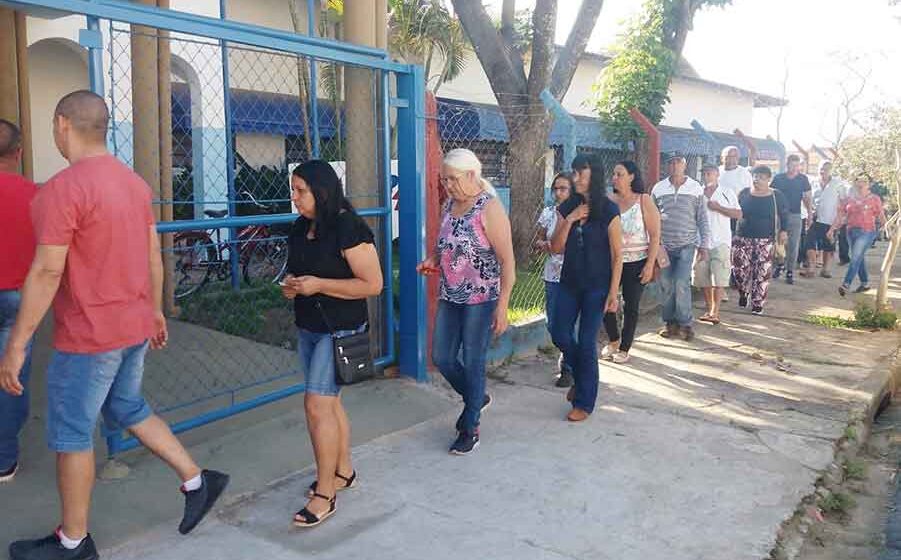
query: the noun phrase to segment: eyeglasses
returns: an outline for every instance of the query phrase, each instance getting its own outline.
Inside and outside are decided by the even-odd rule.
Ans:
[[[443,186],[447,186],[449,184],[459,184],[461,178],[465,174],[459,174],[461,175],[447,176],[443,177],[439,177],[439,181]]]

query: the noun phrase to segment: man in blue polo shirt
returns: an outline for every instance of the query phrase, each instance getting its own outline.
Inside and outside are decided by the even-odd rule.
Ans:
[[[786,283],[794,285],[794,272],[797,265],[802,230],[807,228],[801,213],[802,203],[807,211],[807,222],[814,213],[812,202],[811,185],[806,175],[800,172],[801,161],[799,155],[793,154],[787,157],[787,169],[785,173],[776,174],[772,182],[772,188],[781,191],[787,201],[789,213],[788,224],[781,227],[788,232],[785,261]],[[778,278],[781,273],[781,268],[774,269],[773,277]]]

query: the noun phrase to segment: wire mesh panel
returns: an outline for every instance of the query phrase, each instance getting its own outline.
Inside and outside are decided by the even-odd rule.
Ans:
[[[386,278],[384,295],[371,299],[369,324],[378,365],[387,365],[393,358],[392,210],[390,187],[393,183],[391,114],[385,70],[320,61],[280,51],[112,22],[108,25],[107,66],[110,82],[107,95],[112,115],[110,144],[115,154],[142,175],[155,190],[154,203],[162,234],[165,271],[165,299],[171,338],[168,350],[148,355],[144,384],[149,402],[169,419],[186,423],[300,389],[293,305],[283,297],[277,283],[286,271],[288,251],[287,237],[296,212],[291,203],[291,173],[296,165],[316,158],[329,162],[343,181],[346,195],[372,227]],[[113,451],[128,447],[113,438]]]

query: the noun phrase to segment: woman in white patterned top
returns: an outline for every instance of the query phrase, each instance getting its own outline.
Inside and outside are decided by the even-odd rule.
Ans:
[[[538,231],[535,245],[538,250],[548,254],[544,268],[545,293],[547,330],[552,333],[552,327],[554,323],[554,312],[560,285],[560,278],[564,260],[564,254],[553,254],[550,249],[550,240],[557,225],[557,207],[571,196],[573,189],[572,176],[568,173],[558,173],[554,178],[551,188],[555,203],[545,208],[538,219]],[[562,359],[558,360],[559,375],[555,384],[559,387],[570,387],[573,381],[572,374],[569,367]]]
[[[645,192],[644,185],[637,165],[631,161],[621,161],[615,165],[613,175],[614,193],[610,197],[619,206],[623,240],[623,269],[621,282],[624,304],[624,318],[622,332],[620,334],[615,313],[605,313],[604,325],[610,342],[601,350],[601,357],[619,363],[627,362],[638,320],[640,299],[645,285],[653,279],[655,265],[660,243],[660,214],[655,204]]]

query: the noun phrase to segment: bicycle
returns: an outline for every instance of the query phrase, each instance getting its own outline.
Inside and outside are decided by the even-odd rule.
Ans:
[[[269,225],[251,225],[238,229],[237,241],[222,241],[221,228],[203,231],[188,231],[175,233],[172,252],[174,260],[175,280],[174,298],[181,299],[198,291],[211,280],[224,281],[231,276],[231,252],[233,247],[237,247],[239,264],[244,282],[252,284],[254,280],[262,279],[268,283],[275,283],[282,277],[287,266],[287,240],[283,237],[273,237]],[[257,207],[270,214],[275,210],[275,206],[260,203],[246,190],[241,193]],[[216,219],[228,216],[228,210],[205,210],[203,215]]]

